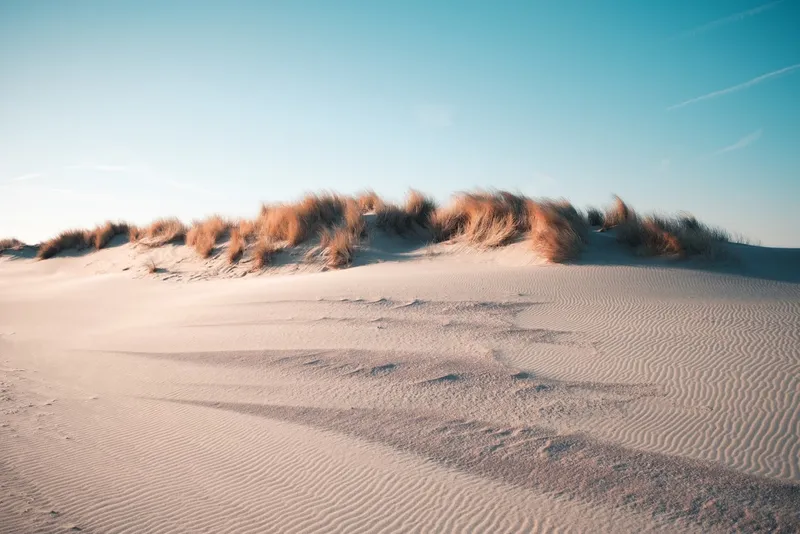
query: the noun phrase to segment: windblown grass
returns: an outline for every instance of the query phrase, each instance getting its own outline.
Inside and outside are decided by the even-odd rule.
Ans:
[[[350,265],[361,242],[376,230],[437,242],[456,241],[479,247],[500,247],[527,237],[534,250],[551,262],[563,262],[575,259],[588,241],[590,227],[599,227],[599,231],[611,231],[619,242],[627,245],[638,254],[682,257],[697,256],[716,257],[723,249],[719,244],[732,239],[726,232],[703,224],[690,215],[664,216],[640,216],[618,196],[604,213],[590,207],[585,216],[564,200],[540,200],[504,191],[477,191],[457,193],[445,207],[438,207],[434,200],[417,191],[411,190],[402,204],[385,203],[374,191],[366,191],[353,198],[332,193],[309,194],[292,203],[263,205],[256,219],[229,222],[217,215],[197,222],[188,229],[177,218],[161,219],[141,228],[119,222],[107,222],[90,230],[68,230],[41,244],[37,253],[39,259],[50,258],[65,250],[102,249],[116,236],[127,232],[131,241],[152,247],[183,241],[207,259],[226,233],[231,234],[226,250],[227,262],[234,264],[251,251],[254,267],[259,270],[270,264],[275,253],[286,247],[294,247],[319,237],[319,244],[306,252],[306,259],[321,259],[331,268],[341,268]],[[22,244],[15,240],[0,241],[0,251]],[[365,214],[374,211],[374,226]]]
[[[217,242],[228,230],[231,225],[219,216],[215,215],[201,221],[196,221],[186,234],[186,244],[193,247],[202,258],[206,258],[210,257]]]
[[[51,258],[63,251],[73,249],[78,251],[92,247],[92,234],[85,230],[73,229],[62,232],[55,237],[42,243],[39,248],[37,254],[37,258],[42,259],[46,259]]]
[[[358,194],[356,198],[358,205],[362,212],[372,212],[377,210],[384,206],[384,201],[372,190],[366,190]]]
[[[593,207],[587,208],[587,221],[590,227],[600,227],[604,226],[604,215],[601,211]]]
[[[335,226],[343,216],[347,202],[347,198],[331,193],[320,195],[307,195],[301,201],[291,204],[263,205],[257,225],[259,234],[263,237],[286,242],[290,246],[297,246],[303,242],[320,229]]]
[[[530,204],[530,222],[531,230],[529,238],[533,249],[544,258],[553,263],[559,263],[576,259],[588,238],[588,230],[584,221],[572,205],[565,201],[544,201]]]
[[[634,219],[636,216],[634,211],[618,196],[614,195],[614,199],[613,203],[606,211],[603,218],[602,230],[606,230],[610,229]]]
[[[240,259],[246,246],[246,242],[244,237],[239,228],[233,228],[230,233],[230,237],[227,250],[227,255],[229,263],[234,264]]]
[[[525,197],[504,191],[494,192],[462,193],[455,195],[450,205],[436,210],[431,219],[431,230],[436,241],[445,241],[453,239],[459,239],[476,246],[495,247],[507,244],[520,236],[529,229],[528,207],[531,201]]]
[[[637,254],[649,256],[671,256],[678,257],[701,256],[714,259],[723,253],[721,243],[730,241],[729,235],[722,230],[705,225],[692,216],[684,215],[669,217],[651,215],[643,217],[634,216],[616,227],[616,236],[618,241],[627,245],[635,250]]]
[[[95,249],[99,250],[107,246],[112,239],[119,235],[129,235],[131,227],[128,223],[122,222],[115,222],[107,221],[106,223],[99,225],[89,232],[88,240],[92,243]]]
[[[403,205],[384,203],[376,210],[376,226],[386,231],[401,235],[405,235],[411,232],[420,234],[426,232],[430,228],[431,219],[437,208],[434,200],[415,190],[410,190]]]
[[[23,242],[15,238],[8,238],[0,240],[0,254],[7,250],[18,250],[24,247],[25,245]]]
[[[130,237],[131,242],[136,242],[151,247],[158,247],[170,243],[176,243],[185,240],[187,230],[184,224],[176,218],[163,218],[152,222],[149,226],[141,228],[135,227],[131,228]]]
[[[260,270],[268,266],[271,262],[274,255],[284,249],[281,245],[265,238],[259,238],[254,247],[253,248],[253,266],[254,270]]]
[[[331,268],[343,268],[349,266],[353,260],[355,249],[358,243],[358,236],[354,234],[350,228],[346,226],[333,230],[324,230],[321,235],[320,246],[326,265]]]

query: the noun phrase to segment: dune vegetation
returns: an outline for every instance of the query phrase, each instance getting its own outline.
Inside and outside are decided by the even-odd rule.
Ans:
[[[134,246],[159,247],[172,244],[192,247],[202,259],[225,255],[231,265],[246,261],[257,271],[271,265],[277,252],[303,246],[305,261],[320,262],[329,268],[343,268],[351,265],[358,251],[373,234],[380,232],[426,243],[461,243],[478,248],[499,247],[526,240],[531,250],[549,262],[560,263],[576,260],[589,241],[590,231],[613,233],[617,242],[637,255],[684,258],[692,256],[717,257],[721,243],[731,240],[725,231],[707,226],[688,214],[667,216],[639,214],[618,197],[603,211],[591,206],[584,213],[565,200],[537,199],[505,191],[477,191],[456,193],[446,205],[440,207],[432,198],[412,189],[401,203],[388,202],[370,189],[351,197],[334,193],[308,194],[295,202],[263,204],[256,218],[233,221],[216,214],[188,225],[175,218],[163,218],[141,227],[121,222],[106,222],[90,230],[70,229],[37,246],[37,258],[47,259],[69,250],[79,251],[98,250],[108,246],[115,237],[125,235]],[[0,241],[0,251],[24,245],[16,240]]]

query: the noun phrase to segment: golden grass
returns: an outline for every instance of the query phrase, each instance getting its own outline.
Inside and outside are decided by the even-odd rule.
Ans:
[[[358,238],[348,227],[344,226],[334,230],[327,229],[322,232],[320,242],[320,246],[322,253],[326,260],[326,265],[331,268],[343,268],[349,266],[353,259],[356,246],[358,243]]]
[[[227,255],[229,263],[234,264],[240,259],[246,246],[246,241],[244,236],[241,232],[239,228],[233,228],[230,233],[230,237],[227,250]]]
[[[130,234],[131,227],[128,223],[122,222],[116,222],[107,221],[105,224],[99,225],[89,232],[88,240],[92,243],[95,249],[99,250],[107,246],[110,241],[116,236],[121,235]]]
[[[143,227],[131,227],[130,238],[131,242],[137,242],[150,247],[158,247],[169,243],[178,242],[185,239],[187,230],[185,225],[181,221],[176,218],[163,218],[152,222],[149,226]]]
[[[152,258],[147,261],[145,266],[149,274],[153,274],[158,273],[159,269],[155,261]]]
[[[633,217],[623,224],[616,226],[616,236],[618,241],[627,245],[635,250],[639,255],[684,257],[693,256],[717,257],[723,253],[720,243],[730,241],[729,235],[722,230],[710,227],[698,221],[693,216],[683,215],[672,217],[664,217],[652,215],[644,217]]]
[[[272,259],[275,254],[283,250],[282,246],[268,239],[260,238],[259,239],[253,249],[253,266],[254,270],[259,270],[264,268],[270,264]]]
[[[26,245],[19,240],[15,238],[7,238],[0,240],[0,255],[6,250],[18,250],[24,247]]]
[[[531,231],[529,237],[533,249],[550,262],[559,263],[576,259],[580,253],[587,238],[585,227],[585,223],[575,209],[570,204],[563,201],[544,201],[530,204],[530,219]]]
[[[347,202],[347,198],[331,193],[327,193],[320,195],[308,194],[296,204],[263,205],[257,224],[259,234],[263,237],[287,242],[289,246],[297,246],[306,240],[317,230],[335,225],[343,216]]]
[[[91,237],[91,233],[84,230],[77,229],[73,229],[62,232],[55,237],[41,244],[37,252],[37,258],[42,259],[47,259],[52,257],[65,250],[82,250],[92,246]]]
[[[473,193],[460,193],[455,195],[450,205],[435,211],[429,221],[435,241],[444,241],[452,239],[460,239],[472,245],[478,246],[495,247],[505,245],[520,236],[529,229],[528,205],[532,201],[522,196],[503,191],[495,192],[478,191]]]
[[[698,255],[714,257],[722,250],[718,243],[731,240],[727,233],[704,225],[689,215],[665,217],[639,215],[618,197],[604,213],[590,207],[584,216],[565,200],[535,200],[505,191],[477,191],[457,193],[446,206],[439,208],[432,199],[412,189],[402,204],[387,204],[373,191],[365,191],[352,198],[333,193],[309,194],[292,203],[263,205],[257,219],[229,222],[216,215],[196,222],[188,229],[176,218],[161,219],[141,228],[121,222],[107,222],[89,230],[68,230],[39,245],[37,255],[41,259],[50,258],[67,249],[104,248],[117,236],[127,232],[131,241],[152,247],[183,241],[207,259],[225,234],[230,233],[225,255],[231,264],[238,262],[247,252],[249,244],[255,242],[252,248],[253,264],[257,270],[270,264],[275,253],[286,247],[294,247],[318,235],[321,241],[306,254],[307,259],[323,258],[330,268],[340,268],[350,265],[361,240],[367,236],[369,228],[364,213],[375,211],[375,228],[402,235],[413,235],[435,242],[453,240],[480,247],[500,247],[527,236],[532,247],[550,262],[565,262],[576,258],[588,240],[590,226],[600,227],[600,231],[612,230],[618,241],[629,246],[639,254],[684,257]],[[15,240],[2,240],[0,251],[23,245]]]
[[[220,217],[215,215],[201,221],[196,221],[186,234],[186,244],[194,248],[202,258],[206,258],[210,257],[217,242],[229,229],[231,224]]]
[[[371,212],[376,211],[386,204],[373,190],[365,190],[358,194],[356,198],[358,205],[362,212]]]
[[[618,196],[614,195],[614,199],[613,203],[606,211],[603,218],[602,230],[607,230],[627,222],[635,219],[636,216],[634,211]]]
[[[403,235],[413,231],[420,233],[430,227],[432,217],[436,210],[436,203],[430,198],[417,191],[412,189],[407,195],[404,205],[400,206],[395,204],[384,203],[376,209],[376,225],[385,231],[393,232],[399,235]]]

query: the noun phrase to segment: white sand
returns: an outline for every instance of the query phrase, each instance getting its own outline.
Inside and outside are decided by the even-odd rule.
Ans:
[[[800,520],[800,252],[734,246],[736,258],[711,271],[703,265],[632,259],[597,236],[579,265],[543,266],[521,244],[485,253],[445,245],[418,251],[388,238],[361,252],[358,266],[334,273],[289,261],[258,277],[225,265],[223,258],[200,261],[184,246],[143,252],[125,245],[86,255],[46,261],[0,257],[0,532],[60,532],[76,527],[85,532],[506,532],[555,531],[597,532],[773,530],[795,532]],[[152,276],[142,266],[152,256],[163,270]]]

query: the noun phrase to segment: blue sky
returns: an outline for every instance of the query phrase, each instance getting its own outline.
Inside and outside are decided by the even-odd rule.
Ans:
[[[408,187],[416,187],[444,200],[454,191],[478,187],[505,188],[536,196],[567,197],[579,206],[606,203],[615,192],[641,211],[690,211],[703,220],[775,246],[800,246],[800,45],[797,40],[800,2],[616,0],[495,2],[475,1],[89,2],[3,1],[0,11],[0,234],[35,241],[70,226],[88,226],[112,217],[144,222],[160,215],[177,215],[188,220],[215,212],[234,216],[255,214],[261,201],[291,200],[306,191],[332,189],[347,193],[369,186],[387,197],[400,198]]]

